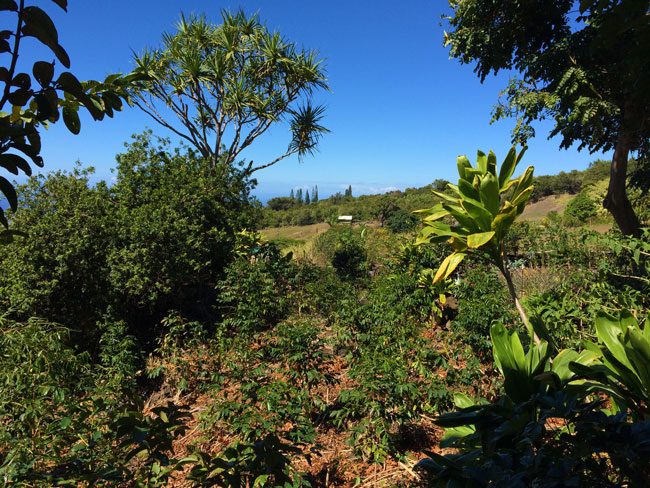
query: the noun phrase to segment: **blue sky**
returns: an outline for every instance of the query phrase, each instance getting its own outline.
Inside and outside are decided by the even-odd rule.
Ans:
[[[477,149],[494,150],[500,158],[507,152],[513,120],[489,125],[491,109],[508,75],[491,78],[481,85],[471,68],[450,59],[442,43],[441,17],[447,3],[439,0],[375,1],[311,0],[222,1],[122,0],[71,0],[68,15],[48,7],[59,29],[61,41],[72,59],[72,70],[80,79],[101,78],[112,72],[128,72],[132,67],[131,52],[159,45],[162,32],[172,30],[181,13],[203,13],[218,23],[222,7],[259,13],[262,20],[289,39],[318,50],[325,59],[331,92],[319,94],[318,101],[328,106],[325,124],[332,132],[324,138],[318,153],[301,164],[295,157],[257,174],[259,198],[288,194],[291,187],[318,185],[321,197],[352,185],[355,194],[427,184],[436,178],[454,179],[456,155],[473,155]],[[99,178],[110,180],[115,154],[122,151],[131,134],[141,132],[147,125],[160,135],[168,134],[135,108],[117,114],[115,119],[97,123],[83,117],[81,136],[72,136],[59,123],[44,134],[45,170],[70,169],[76,160],[95,167]],[[559,140],[546,140],[550,125],[541,124],[523,163],[536,165],[536,174],[549,174],[586,166],[598,156],[572,150],[559,150]],[[257,142],[246,155],[256,161],[270,160],[286,147],[289,135],[282,126]]]

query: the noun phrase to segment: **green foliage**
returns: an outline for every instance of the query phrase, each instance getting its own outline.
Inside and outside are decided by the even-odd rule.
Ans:
[[[364,277],[367,273],[367,253],[365,247],[365,229],[355,229],[348,226],[337,226],[318,236],[315,245],[316,251],[322,254],[331,264],[341,278],[350,280]]]
[[[230,259],[235,240],[233,235],[240,229],[254,225],[253,208],[249,202],[250,185],[239,172],[225,165],[214,167],[191,150],[170,148],[169,141],[152,142],[150,132],[136,137],[125,153],[118,156],[117,181],[111,190],[120,210],[115,213],[118,229],[114,241],[114,250],[109,257],[110,279],[115,290],[120,292],[119,302],[130,306],[129,314],[151,313],[154,317],[162,318],[169,309],[185,310],[194,316],[203,317],[209,312],[201,309]]]
[[[548,343],[532,344],[526,352],[516,334],[496,325],[492,330],[495,363],[504,376],[505,396],[490,404],[475,404],[467,398],[458,398],[457,405],[461,410],[440,417],[437,422],[448,430],[440,446],[460,448],[459,453],[444,455],[429,452],[430,458],[420,463],[420,467],[431,475],[432,484],[439,486],[455,482],[475,484],[496,483],[516,479],[525,484],[553,485],[561,481],[574,484],[611,482],[614,478],[621,484],[625,479],[636,483],[647,479],[647,470],[641,466],[650,454],[641,441],[650,426],[647,422],[629,424],[623,415],[608,417],[598,410],[603,400],[582,401],[588,394],[599,387],[582,379],[582,371],[597,371],[601,368],[598,351],[588,350],[579,353],[563,349],[552,361]],[[600,462],[600,454],[605,454],[610,462]],[[619,325],[608,322],[607,327],[611,326],[620,329]],[[581,371],[580,376],[574,376],[573,371]]]
[[[273,435],[268,436],[254,443],[237,442],[215,457],[201,453],[194,454],[185,459],[194,464],[187,478],[202,486],[230,486],[234,487],[247,486],[265,486],[271,482],[271,486],[281,486],[291,488],[298,488],[304,486],[311,486],[302,476],[291,467],[289,455],[299,453],[299,449]]]
[[[110,192],[105,184],[90,186],[91,169],[84,170],[77,168],[70,174],[58,172],[32,178],[21,190],[21,207],[11,220],[12,226],[29,232],[30,238],[18,240],[0,250],[1,265],[4,271],[0,277],[0,295],[5,307],[15,311],[19,317],[41,316],[78,330],[73,339],[83,344],[96,344],[99,332],[96,327],[111,303],[110,278],[107,273],[110,247],[118,232]]]
[[[491,73],[514,69],[516,73],[502,94],[504,98],[494,110],[493,120],[516,116],[518,120],[512,137],[516,141],[522,143],[535,134],[532,121],[549,118],[555,122],[550,136],[561,135],[561,147],[567,148],[578,142],[579,149],[588,148],[591,152],[617,149],[613,156],[610,184],[603,204],[613,215],[622,231],[627,234],[639,235],[639,222],[628,199],[626,188],[627,160],[630,151],[648,152],[650,104],[649,92],[642,87],[650,83],[648,71],[645,67],[646,53],[650,46],[650,25],[647,21],[647,5],[636,0],[614,2],[582,1],[577,6],[571,1],[539,2],[532,8],[522,9],[513,3],[481,0],[455,1],[451,1],[452,15],[448,17],[450,32],[445,32],[445,44],[451,46],[450,54],[464,63],[476,63],[475,71],[483,81]]]
[[[500,270],[504,270],[504,255],[503,242],[514,221],[523,211],[533,189],[532,184],[533,168],[529,166],[520,178],[511,178],[517,165],[523,155],[523,151],[518,154],[512,147],[497,174],[496,156],[491,152],[487,155],[478,150],[476,168],[472,167],[465,155],[458,158],[457,163],[460,180],[457,185],[449,185],[455,196],[433,191],[444,201],[430,209],[422,210],[424,227],[416,243],[449,241],[454,251],[443,261],[433,280],[438,281],[449,277],[469,253],[480,255],[496,265]],[[455,225],[450,225],[441,221],[445,216],[455,219]],[[501,198],[507,191],[506,198]]]
[[[204,17],[182,17],[174,34],[164,34],[162,48],[146,51],[135,58],[136,67],[133,73],[139,79],[131,86],[134,103],[157,122],[184,139],[215,166],[221,162],[231,166],[238,161],[240,153],[280,120],[286,120],[291,130],[291,139],[285,152],[272,161],[253,167],[252,160],[245,171],[249,173],[270,166],[295,153],[301,157],[314,152],[322,135],[328,131],[320,124],[325,107],[311,105],[312,94],[319,88],[328,89],[321,62],[314,51],[305,50],[286,40],[278,32],[272,32],[254,16],[248,18],[242,10],[234,14],[223,11],[221,25],[213,25]]]
[[[496,323],[511,324],[515,322],[515,313],[510,301],[506,288],[496,273],[482,266],[467,266],[460,273],[460,279],[450,290],[458,301],[458,313],[452,321],[450,326],[453,333],[461,341],[471,346],[475,353],[483,355],[491,350],[490,334],[489,333],[491,324]]]
[[[400,233],[414,230],[418,224],[418,219],[413,215],[411,213],[401,209],[397,209],[391,213],[386,220],[386,226],[393,232]]]
[[[19,72],[18,58],[23,59],[25,42],[36,40],[39,47],[46,47],[49,56],[53,54],[63,67],[70,69],[70,58],[60,43],[57,29],[49,14],[39,7],[11,0],[2,4],[1,9],[4,15],[11,15],[11,25],[14,30],[4,30],[0,44],[0,52],[11,56],[6,67],[1,67],[3,87],[0,102],[0,136],[3,142],[0,154],[0,167],[17,176],[20,170],[28,176],[32,174],[32,164],[42,167],[40,128],[58,122],[61,118],[69,131],[77,135],[80,131],[79,109],[83,106],[95,120],[101,120],[106,116],[112,117],[114,112],[122,109],[122,99],[129,100],[123,89],[124,79],[116,75],[109,75],[103,83],[95,81],[80,82],[71,72],[65,71],[56,76],[54,60],[29,62],[32,66],[31,73]],[[18,198],[15,188],[5,177],[0,176],[0,192],[8,201],[12,210],[17,210]],[[8,225],[4,210],[0,207],[0,224],[7,229]],[[53,0],[58,7],[67,11],[67,0]],[[0,237],[11,238],[14,232],[0,231]]]
[[[574,170],[568,173],[562,171],[556,175],[546,175],[536,176],[533,181],[534,187],[531,197],[531,201],[536,201],[544,197],[552,195],[569,194],[574,194],[579,193],[582,188],[592,181],[594,175],[592,171],[587,170],[583,172]],[[604,179],[609,175],[603,175],[597,181]]]
[[[0,278],[1,300],[20,318],[35,316],[47,317],[79,332],[73,338],[89,349],[96,348],[101,332],[99,326],[108,315],[113,322],[124,321],[129,332],[144,343],[153,339],[160,321],[171,310],[182,310],[188,317],[206,319],[212,316],[210,308],[214,301],[215,288],[232,256],[236,230],[254,224],[255,207],[249,202],[249,183],[236,171],[224,165],[213,168],[190,151],[171,150],[167,142],[154,143],[149,133],[137,137],[124,154],[118,156],[117,182],[110,189],[103,183],[90,185],[91,170],[77,169],[69,175],[61,172],[34,178],[24,187],[21,207],[11,218],[13,228],[30,231],[30,239],[17,241],[4,247],[0,257],[4,272]]]
[[[597,211],[597,207],[595,203],[585,191],[581,192],[568,203],[564,213],[566,218],[572,223],[583,225],[596,216]]]
[[[224,277],[217,285],[218,298],[217,307],[226,328],[235,334],[244,334],[272,327],[285,318],[289,314],[291,285],[289,276],[293,271],[291,255],[281,256],[280,250],[271,243],[266,243],[252,249],[252,254],[246,254],[233,261],[226,269]]]
[[[579,362],[571,363],[570,368],[579,375],[595,382],[580,385],[588,391],[602,391],[611,395],[618,411],[631,411],[636,419],[646,420],[650,419],[650,373],[648,369],[650,362],[650,320],[646,316],[645,323],[641,326],[635,317],[624,310],[616,317],[606,313],[600,313],[596,319],[595,326],[600,345],[586,343],[587,349],[598,356],[598,364],[585,365]]]

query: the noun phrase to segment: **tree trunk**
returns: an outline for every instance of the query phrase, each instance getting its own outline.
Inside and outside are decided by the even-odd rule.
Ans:
[[[623,234],[638,237],[640,236],[640,223],[628,198],[626,188],[628,158],[630,150],[631,142],[629,135],[622,130],[617,140],[611,165],[609,185],[607,193],[603,202],[603,207],[610,211]]]

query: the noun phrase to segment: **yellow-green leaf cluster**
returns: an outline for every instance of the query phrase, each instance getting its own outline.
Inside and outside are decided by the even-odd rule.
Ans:
[[[448,184],[449,192],[433,192],[442,201],[432,208],[418,211],[423,217],[423,228],[415,244],[447,241],[454,251],[443,261],[434,278],[435,282],[448,278],[469,252],[481,253],[489,258],[498,259],[502,252],[502,243],[508,231],[516,219],[523,211],[532,193],[533,166],[529,167],[517,178],[512,177],[525,151],[525,147],[518,154],[515,147],[512,147],[498,170],[496,156],[491,150],[487,155],[479,150],[475,168],[466,156],[458,156],[457,163],[459,176],[458,185]]]

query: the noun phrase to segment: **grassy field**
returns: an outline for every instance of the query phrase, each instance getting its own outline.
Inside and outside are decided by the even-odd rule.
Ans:
[[[326,223],[319,223],[303,226],[292,226],[268,228],[259,231],[265,240],[276,242],[285,252],[292,252],[296,255],[308,254],[311,250],[315,239],[318,235],[326,231],[331,226]]]
[[[543,198],[536,202],[528,204],[521,217],[522,220],[533,221],[537,221],[541,220],[547,216],[549,212],[554,211],[560,214],[563,213],[569,201],[574,198],[574,195],[566,194],[562,194],[560,195],[553,195]]]

